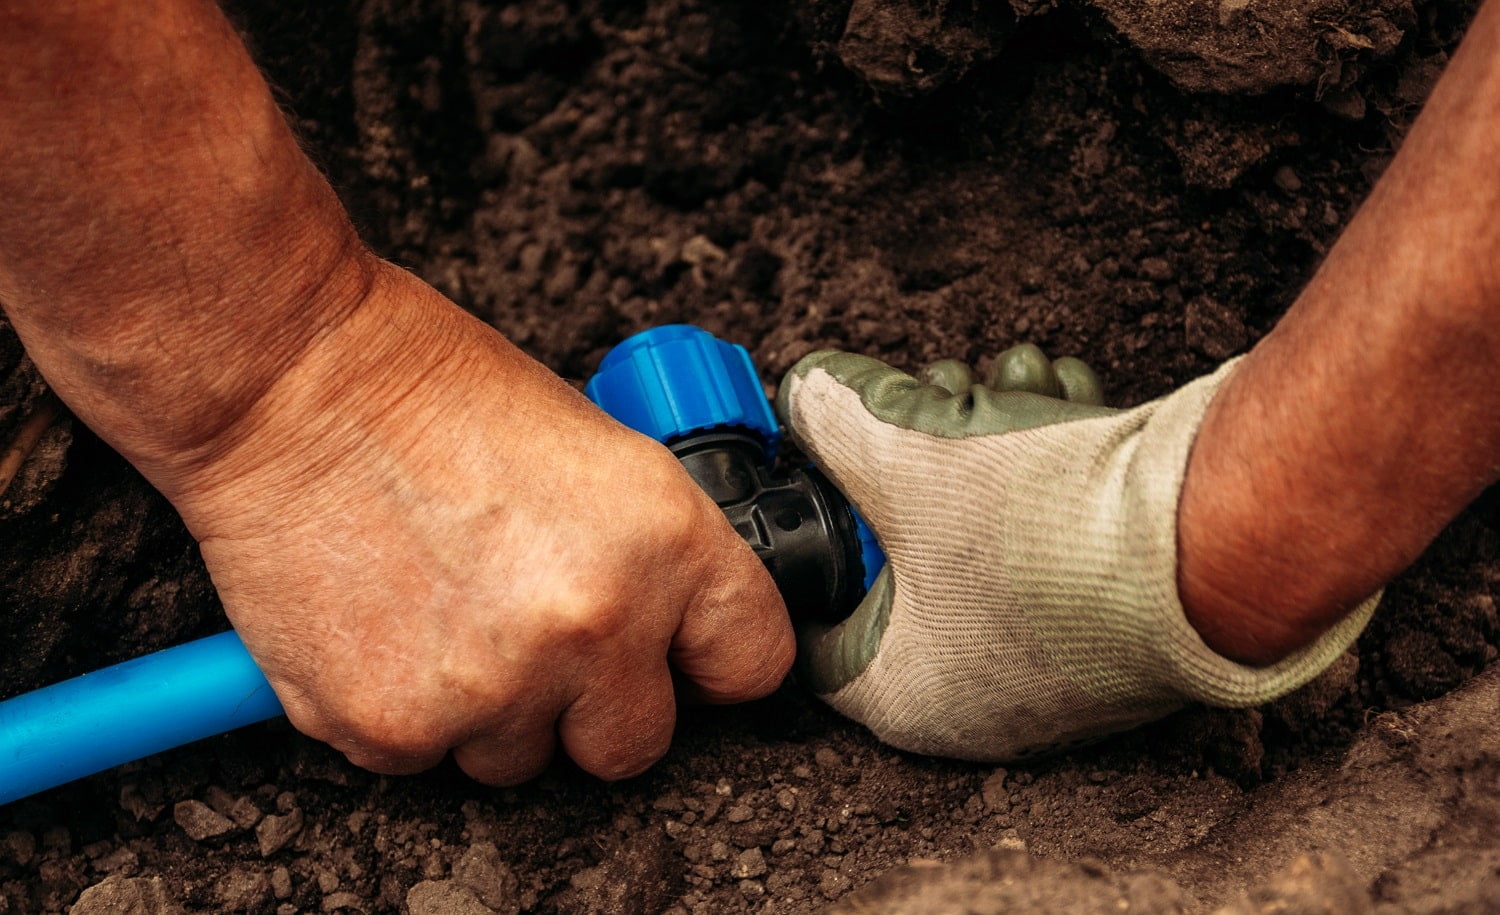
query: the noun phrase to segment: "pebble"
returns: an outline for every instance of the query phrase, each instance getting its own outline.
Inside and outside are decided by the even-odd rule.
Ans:
[[[271,891],[271,882],[263,872],[240,869],[233,869],[226,873],[215,882],[213,892],[219,904],[218,911],[246,911],[259,908]]]
[[[727,253],[702,234],[694,236],[684,243],[680,256],[683,261],[694,266],[701,266],[709,263],[727,260]]]
[[[1011,805],[1006,783],[1009,773],[1005,768],[997,768],[984,780],[980,793],[986,807],[990,812],[998,812],[1008,810]]]
[[[826,747],[822,747],[817,750],[814,755],[814,761],[817,766],[824,769],[840,768],[843,764],[843,760],[837,752],[830,748]]]
[[[825,869],[819,879],[819,890],[827,899],[834,899],[848,891],[851,885],[851,880],[846,876],[833,869]]]
[[[725,817],[728,822],[733,823],[741,823],[746,822],[754,817],[754,812],[752,808],[744,805],[736,805],[727,811]]]
[[[470,846],[455,864],[453,870],[453,882],[467,888],[486,906],[494,911],[512,915],[520,911],[519,890],[519,880],[513,871],[503,860],[494,843],[482,842]]]
[[[267,815],[255,829],[260,851],[263,857],[269,857],[287,846],[303,828],[304,816],[300,808],[294,808],[286,815]]]
[[[742,879],[753,878],[763,876],[768,870],[764,856],[760,848],[756,847],[741,852],[736,858],[732,873],[734,877]]]
[[[418,882],[407,892],[406,905],[410,915],[492,915],[493,910],[483,904],[472,890],[451,880],[433,881]]]
[[[183,910],[168,893],[162,878],[127,878],[115,875],[84,890],[70,911],[72,915],[120,915],[125,912],[131,915],[183,915]]]
[[[271,874],[270,883],[273,894],[277,899],[282,900],[290,898],[293,890],[291,878],[288,868],[281,866],[274,869]]]
[[[354,910],[364,912],[367,907],[361,897],[351,892],[338,892],[324,897],[321,906],[322,911],[327,912],[342,910]],[[456,914],[461,910],[453,910]]]
[[[201,842],[222,836],[236,829],[235,823],[199,800],[185,800],[177,803],[173,809],[174,820],[192,840]]]
[[[262,819],[262,812],[248,796],[241,796],[234,801],[227,811],[227,815],[241,829],[251,829]]]

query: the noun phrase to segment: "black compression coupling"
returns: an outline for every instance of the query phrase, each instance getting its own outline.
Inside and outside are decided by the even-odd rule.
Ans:
[[[636,334],[612,349],[585,390],[590,399],[622,423],[667,445],[766,565],[792,615],[839,620],[851,613],[884,564],[884,557],[871,533],[840,492],[815,467],[795,467],[780,472],[772,466],[781,432],[746,350],[690,325],[667,325]]]

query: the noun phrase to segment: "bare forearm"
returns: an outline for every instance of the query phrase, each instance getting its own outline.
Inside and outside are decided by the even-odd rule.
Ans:
[[[1305,644],[1415,558],[1447,522],[1500,474],[1500,219],[1500,173],[1494,169],[1494,150],[1500,147],[1500,4],[1490,2],[1482,12],[1391,167],[1292,310],[1246,359],[1205,418],[1189,464],[1179,511],[1179,585],[1188,616],[1212,648],[1238,660],[1265,664]]]
[[[213,3],[194,0],[124,3],[91,0],[60,4],[0,4],[0,132],[8,141],[0,164],[0,302],[48,380],[80,414],[144,469],[180,460],[235,419],[312,340],[338,322],[362,299],[369,262],[331,189],[302,154],[238,37]]]

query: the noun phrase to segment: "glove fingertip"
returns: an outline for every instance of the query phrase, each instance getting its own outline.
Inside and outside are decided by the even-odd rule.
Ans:
[[[1030,343],[1023,343],[1010,348],[995,357],[985,381],[986,386],[998,392],[1027,392],[1052,397],[1061,396],[1061,389],[1051,363],[1040,348]]]
[[[808,374],[832,357],[841,354],[836,350],[818,350],[807,354],[796,361],[785,373],[778,388],[774,407],[778,418],[782,423],[790,428],[792,424],[792,401],[795,389]]]
[[[1074,357],[1061,357],[1053,362],[1053,368],[1062,390],[1063,398],[1073,403],[1096,406],[1102,406],[1104,402],[1103,385],[1095,372],[1084,362]]]

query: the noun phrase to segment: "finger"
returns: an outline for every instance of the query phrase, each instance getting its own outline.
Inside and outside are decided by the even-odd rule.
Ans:
[[[447,753],[443,751],[431,751],[419,754],[398,754],[379,749],[358,748],[343,751],[347,759],[355,766],[382,775],[409,775],[425,771],[437,765]]]
[[[299,732],[327,744],[345,755],[353,765],[379,774],[390,775],[413,774],[434,767],[445,757],[448,743],[437,722],[423,716],[402,717],[399,712],[371,703],[361,705],[336,718],[309,697],[284,687],[278,690],[288,720]]]
[[[1086,363],[1074,357],[1061,357],[1053,362],[1053,369],[1062,390],[1064,399],[1074,403],[1099,406],[1104,404],[1103,387],[1098,377]]]
[[[860,604],[849,618],[834,626],[812,623],[798,626],[798,655],[796,668],[799,679],[817,694],[826,695],[837,691],[863,672],[875,655],[889,620],[893,589],[892,573],[889,566],[881,572]]]
[[[994,360],[986,376],[985,385],[993,390],[1001,392],[1025,392],[1052,397],[1062,397],[1062,390],[1052,365],[1040,348],[1033,344],[1028,343],[1015,346],[1001,353]]]
[[[692,684],[692,697],[705,702],[722,703],[745,701],[769,694],[781,683],[790,667],[796,649],[786,606],[768,572],[751,550],[720,516],[699,528],[714,539],[702,548],[701,555],[710,559],[703,572],[705,584],[684,612],[670,645],[670,664]]]
[[[650,669],[644,671],[631,659],[626,659],[626,667],[614,676],[594,681],[594,686],[574,701],[563,713],[558,722],[558,734],[565,752],[583,769],[604,780],[619,780],[640,774],[668,750],[675,725],[675,704],[672,681],[664,658],[658,658]]]
[[[934,362],[926,367],[918,374],[917,379],[924,384],[935,385],[954,395],[966,394],[976,381],[972,371],[965,362],[955,359],[943,359]]]
[[[529,781],[544,772],[555,753],[557,743],[555,711],[539,711],[521,714],[474,735],[453,750],[454,759],[461,769],[472,778],[484,784],[506,787]]]

